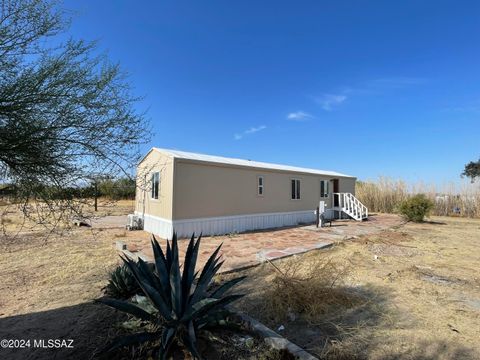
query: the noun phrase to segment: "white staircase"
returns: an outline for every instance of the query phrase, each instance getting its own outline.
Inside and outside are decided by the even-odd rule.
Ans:
[[[368,208],[359,201],[353,194],[349,193],[333,193],[334,204],[333,209],[343,212],[355,220],[360,221],[364,220],[368,218]]]

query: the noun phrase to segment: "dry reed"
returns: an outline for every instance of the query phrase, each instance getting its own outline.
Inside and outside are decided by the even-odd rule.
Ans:
[[[381,177],[374,181],[358,182],[356,188],[356,195],[362,203],[364,203],[372,212],[395,213],[401,202],[416,194],[423,193],[434,202],[435,206],[431,214],[439,216],[449,216],[480,217],[480,184],[461,183],[460,185],[450,184],[444,186],[428,185],[423,183],[411,184],[407,184],[407,182],[384,177]]]

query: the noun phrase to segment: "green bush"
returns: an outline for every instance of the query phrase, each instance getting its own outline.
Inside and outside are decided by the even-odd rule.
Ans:
[[[172,344],[181,343],[197,359],[202,358],[197,348],[197,337],[200,332],[213,327],[233,325],[228,321],[230,313],[224,306],[242,297],[244,295],[224,295],[227,291],[245,277],[238,277],[226,282],[216,289],[212,289],[212,280],[223,263],[219,254],[221,244],[212,254],[200,271],[196,271],[196,264],[199,251],[200,237],[196,242],[193,235],[188,245],[182,267],[180,265],[178,245],[176,233],[170,242],[166,243],[166,253],[153,236],[152,244],[155,268],[149,266],[139,258],[137,262],[127,258],[122,258],[133,274],[136,280],[149,302],[157,311],[150,312],[137,305],[130,302],[106,298],[99,301],[118,310],[125,312],[151,325],[151,330],[121,337],[116,339],[104,348],[103,352],[126,346],[139,345],[148,341],[152,346],[153,352],[158,359],[166,359],[172,349]]]
[[[105,289],[106,294],[114,298],[121,299],[126,299],[131,297],[137,294],[141,294],[142,292],[133,274],[127,265],[123,264],[115,268],[110,275],[110,279],[108,284]]]
[[[136,184],[134,179],[124,178],[120,178],[116,179],[103,179],[98,182],[98,195],[106,197],[113,200],[128,199],[134,199],[136,190]]]
[[[407,220],[415,222],[422,222],[425,216],[427,216],[434,207],[434,203],[423,194],[419,194],[409,198],[401,203],[399,207],[399,211]]]

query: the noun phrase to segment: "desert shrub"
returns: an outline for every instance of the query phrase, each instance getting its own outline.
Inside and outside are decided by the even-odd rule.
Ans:
[[[105,179],[98,182],[98,190],[99,196],[106,197],[113,200],[128,199],[134,199],[136,191],[136,185],[135,180],[127,178],[119,178],[117,179]]]
[[[417,222],[422,222],[425,216],[429,215],[430,211],[434,208],[434,203],[423,194],[417,194],[402,202],[399,207],[399,211],[407,220]]]
[[[142,292],[133,274],[127,265],[123,264],[118,266],[110,273],[110,277],[109,282],[105,289],[107,295],[117,299],[126,299],[131,297],[136,294],[142,293]]]
[[[213,290],[211,286],[213,278],[223,263],[220,259],[219,253],[221,245],[216,249],[199,272],[195,272],[200,243],[200,237],[195,241],[194,235],[190,240],[186,252],[183,264],[183,272],[180,267],[178,245],[175,233],[173,239],[167,242],[166,254],[153,236],[152,243],[154,258],[154,269],[140,259],[136,262],[127,258],[121,257],[132,273],[147,299],[156,311],[150,312],[139,306],[130,302],[109,298],[99,299],[103,303],[131,315],[151,325],[146,331],[118,338],[104,348],[103,352],[109,351],[126,346],[138,345],[148,342],[151,346],[152,357],[164,359],[168,356],[172,349],[172,345],[180,343],[196,358],[201,358],[196,346],[198,334],[204,330],[215,327],[232,325],[228,321],[230,313],[224,306],[242,297],[244,295],[224,295],[227,291],[245,277],[238,277],[226,282]]]
[[[270,318],[279,321],[287,320],[292,317],[301,316],[307,321],[316,322],[333,308],[354,306],[360,300],[359,296],[346,289],[344,285],[346,278],[350,272],[350,266],[344,265],[320,258],[312,258],[304,262],[293,258],[286,261],[279,267],[275,266],[277,271],[271,285],[266,291],[263,297],[265,301],[265,311]]]

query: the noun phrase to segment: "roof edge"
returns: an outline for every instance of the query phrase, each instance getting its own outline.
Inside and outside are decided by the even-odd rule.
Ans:
[[[303,168],[290,165],[286,165],[271,163],[252,161],[252,164],[240,164],[239,161],[250,161],[250,160],[235,158],[228,158],[219,156],[196,153],[185,152],[180,150],[174,150],[152,147],[137,165],[140,165],[151,152],[154,151],[167,155],[175,159],[211,164],[220,164],[234,167],[255,168],[260,169],[281,171],[285,172],[302,173],[316,175],[322,175],[334,177],[352,178],[357,180],[357,177],[332,171],[323,170],[317,169]],[[191,157],[187,157],[186,154],[211,157],[220,159],[217,161],[213,161],[210,159],[199,159]],[[228,160],[237,161],[237,163],[232,162],[228,162]],[[183,156],[177,155],[182,152]]]

